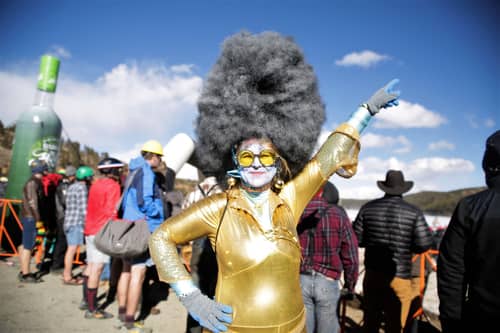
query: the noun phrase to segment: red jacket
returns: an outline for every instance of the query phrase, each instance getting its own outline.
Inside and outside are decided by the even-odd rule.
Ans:
[[[90,188],[88,198],[87,211],[85,223],[84,233],[86,236],[91,235],[95,235],[109,219],[117,217],[116,205],[120,199],[121,191],[119,183],[111,178],[100,178],[93,182]]]

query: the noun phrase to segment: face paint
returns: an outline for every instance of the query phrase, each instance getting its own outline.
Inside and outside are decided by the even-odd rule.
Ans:
[[[276,175],[277,169],[275,165],[266,166],[262,165],[260,156],[263,151],[265,153],[270,151],[275,152],[274,148],[268,140],[250,139],[242,142],[237,152],[248,151],[253,153],[254,157],[252,162],[248,167],[238,166],[243,183],[247,186],[254,188],[259,188],[270,184],[275,175]]]

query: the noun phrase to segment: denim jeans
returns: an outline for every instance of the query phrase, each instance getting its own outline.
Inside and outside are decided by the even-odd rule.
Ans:
[[[21,221],[22,221],[23,229],[22,238],[22,242],[24,249],[28,250],[32,250],[34,247],[36,243],[36,234],[37,236],[36,222],[34,218],[32,217],[23,217]]]
[[[337,306],[340,296],[339,281],[329,278],[322,274],[313,271],[309,274],[300,274],[302,293],[306,310],[306,324],[308,333],[337,333],[339,330],[339,323],[337,313]]]

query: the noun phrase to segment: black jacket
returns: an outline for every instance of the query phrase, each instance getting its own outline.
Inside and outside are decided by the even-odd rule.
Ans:
[[[353,224],[353,228],[359,243],[359,247],[365,247],[365,268],[390,274],[401,278],[410,279],[412,266],[411,259],[413,253],[421,253],[429,249],[433,242],[431,231],[420,209],[408,203],[400,196],[385,195],[384,197],[369,202],[362,206]]]
[[[444,332],[452,332],[460,329],[470,324],[476,329],[480,324],[485,327],[489,324],[497,325],[500,317],[500,175],[488,180],[489,189],[464,198],[458,203],[456,207],[440,245],[437,269],[438,285],[438,294],[440,301],[440,317]]]
[[[55,197],[56,217],[58,221],[64,221],[66,205],[66,196],[67,190],[70,184],[69,180],[65,179],[58,184],[55,195]]]

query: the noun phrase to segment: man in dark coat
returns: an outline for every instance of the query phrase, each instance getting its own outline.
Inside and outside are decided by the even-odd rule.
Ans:
[[[487,140],[482,164],[488,189],[473,195],[468,196],[459,201],[440,244],[437,269],[440,318],[443,333],[469,331],[483,332],[490,331],[495,331],[500,317],[500,130],[492,134]]]
[[[408,192],[413,185],[413,181],[405,181],[403,173],[398,170],[388,170],[385,181],[377,181],[378,187],[385,192],[385,196],[371,201],[362,206],[353,224],[353,228],[358,240],[360,247],[365,248],[365,276],[363,282],[364,332],[378,332],[382,322],[385,322],[385,333],[401,332],[404,327],[413,297],[411,254],[422,253],[430,248],[433,242],[431,231],[421,210],[405,201],[401,194]]]

